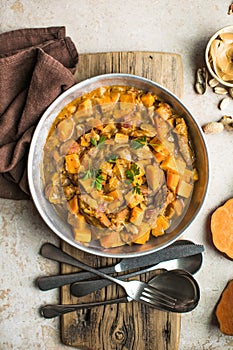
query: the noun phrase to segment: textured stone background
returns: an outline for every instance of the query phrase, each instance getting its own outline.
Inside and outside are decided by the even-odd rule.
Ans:
[[[67,35],[71,36],[80,53],[106,51],[146,50],[178,53],[182,55],[184,70],[184,101],[201,125],[209,121],[218,120],[223,114],[216,108],[220,98],[209,90],[204,96],[196,95],[193,89],[196,68],[203,65],[204,57],[204,49],[210,35],[222,27],[232,24],[233,16],[226,15],[231,1],[215,0],[178,1],[160,0],[117,0],[65,0],[36,1],[28,0],[0,0],[0,32],[26,27],[33,27],[65,25],[67,29]],[[41,258],[38,253],[41,245],[47,240],[57,244],[58,240],[42,221],[32,202],[28,201],[20,202],[0,199],[0,350],[29,350],[40,349],[57,350],[68,348],[60,343],[59,319],[47,320],[40,317],[38,310],[40,304],[58,302],[59,296],[56,291],[40,292],[34,285],[35,278],[40,275],[52,274],[59,271],[56,263]],[[206,249],[203,268],[196,276],[201,288],[201,300],[197,308],[192,312],[182,316],[180,350],[233,350],[233,338],[225,336],[219,332],[213,312],[220,295],[228,280],[233,278],[233,262],[225,258],[213,248],[208,229],[209,216],[216,207],[233,195],[233,165],[232,160],[233,134],[225,132],[219,135],[208,135],[206,139],[209,150],[212,171],[208,197],[201,213],[183,237],[205,245]]]

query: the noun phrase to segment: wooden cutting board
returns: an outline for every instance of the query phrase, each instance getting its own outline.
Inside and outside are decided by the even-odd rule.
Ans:
[[[177,350],[179,346],[180,320],[180,314],[163,312],[135,302],[126,304],[110,305],[70,313],[61,317],[61,338],[63,343],[83,350]],[[183,92],[183,77],[181,57],[177,54],[148,52],[110,52],[106,53],[93,53],[80,55],[76,77],[78,82],[90,77],[106,73],[130,73],[150,79],[159,83],[181,97]],[[61,287],[61,304],[81,303],[114,298],[125,295],[120,286],[112,285],[100,291],[78,299],[70,295],[69,286]],[[64,251],[89,264],[96,267],[115,264],[118,259],[101,258],[79,251],[62,241],[61,246]],[[61,273],[70,273],[78,270],[62,263],[61,268]],[[148,281],[154,273],[147,273],[139,278]]]

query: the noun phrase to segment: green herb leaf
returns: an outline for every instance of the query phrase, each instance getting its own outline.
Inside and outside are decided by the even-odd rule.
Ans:
[[[116,160],[120,157],[117,155],[112,155],[107,161],[111,163],[116,163]]]
[[[90,140],[92,144],[96,147],[97,147],[97,142],[94,138],[90,138],[92,139]]]
[[[125,171],[126,179],[127,177],[128,182],[132,184],[134,181],[136,176],[140,174],[140,169],[136,163],[133,163],[130,169]],[[141,194],[140,186],[139,183],[137,183],[133,186],[132,191],[132,192],[137,194]]]
[[[83,180],[85,180],[93,177],[92,171],[89,169],[85,172],[84,178],[83,176]]]
[[[145,146],[146,144],[147,146],[147,141],[146,136],[142,136],[144,137],[141,137],[137,139],[132,140],[130,144],[130,147],[134,149],[139,149]]]
[[[134,192],[132,193],[141,194],[140,185],[137,183],[136,183],[132,190]]]
[[[98,170],[94,169],[90,169],[90,163],[89,165],[89,169],[86,171],[84,176],[83,179],[84,180],[92,178],[93,179],[92,183],[92,187],[94,187],[98,190],[100,191],[102,188],[102,184],[104,181],[104,179],[102,175],[101,176],[101,171],[99,168]]]
[[[83,180],[85,180],[93,177],[93,171],[90,167],[90,160],[88,163],[88,170],[87,170],[83,173],[85,174],[83,178]]]
[[[125,172],[126,177],[129,181],[131,184],[134,180],[135,176],[140,174],[140,170],[137,164],[135,162],[128,171],[127,169]]]
[[[101,136],[98,143],[98,147],[100,148],[104,146],[106,139],[106,137],[105,136]]]
[[[129,181],[131,184],[134,180],[134,175],[132,171],[130,170],[126,170],[125,173],[126,177]]]
[[[90,140],[92,144],[96,147],[101,148],[104,146],[106,139],[106,137],[105,136],[101,136],[98,142],[93,138],[90,139],[92,140]]]
[[[102,189],[102,187],[104,180],[103,176],[101,174],[101,170],[99,169],[100,170],[95,170],[95,177],[92,183],[92,186],[96,188],[99,191],[103,190]]]
[[[132,163],[131,169],[134,175],[135,176],[140,174],[140,170],[137,164],[135,162],[133,165]]]

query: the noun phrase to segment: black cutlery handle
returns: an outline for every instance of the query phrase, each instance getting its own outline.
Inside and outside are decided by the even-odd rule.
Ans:
[[[126,303],[130,301],[127,297],[124,297],[112,300],[108,300],[90,303],[83,304],[65,305],[45,305],[40,308],[40,315],[46,318],[52,318],[63,315],[64,314],[82,309],[92,308],[101,306],[106,305],[113,304]]]
[[[94,275],[88,272],[77,272],[77,273],[49,276],[44,276],[37,278],[36,283],[40,290],[45,291],[61,287],[65,285],[92,278]]]
[[[74,307],[76,306],[61,305],[45,305],[40,308],[40,315],[46,318],[52,318],[63,315],[64,314],[75,311],[76,310],[81,308]]]
[[[86,272],[79,272],[71,274],[66,275],[50,276],[39,277],[37,280],[37,284],[40,289],[44,291],[60,287],[64,285],[96,277],[96,274],[90,272],[84,271]],[[62,251],[54,245],[50,243],[45,243],[41,248],[40,254],[44,257],[61,263],[65,263],[76,267],[80,267],[81,263],[70,255]],[[108,267],[101,268],[97,270],[107,273],[113,273],[116,271],[113,265]]]

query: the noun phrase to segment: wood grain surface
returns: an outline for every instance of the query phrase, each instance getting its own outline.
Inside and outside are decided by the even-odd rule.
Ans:
[[[179,346],[180,322],[180,314],[163,312],[135,302],[125,304],[114,304],[91,309],[87,309],[67,314],[61,317],[61,339],[64,344],[75,347],[81,350],[177,350]],[[160,83],[181,98],[183,91],[183,82],[182,61],[180,56],[176,54],[149,52],[110,52],[106,53],[80,54],[76,78],[78,82],[93,76],[106,73],[127,73],[139,75]],[[90,295],[78,299],[70,295],[69,286],[61,287],[61,304],[80,303],[114,298],[124,295],[122,288],[116,285],[112,285]],[[78,250],[62,241],[61,246],[64,251],[85,262],[95,267],[111,265],[120,260],[94,256]],[[65,264],[61,264],[61,273],[69,273],[79,270]],[[150,280],[155,273],[151,272],[136,278],[146,281]]]

